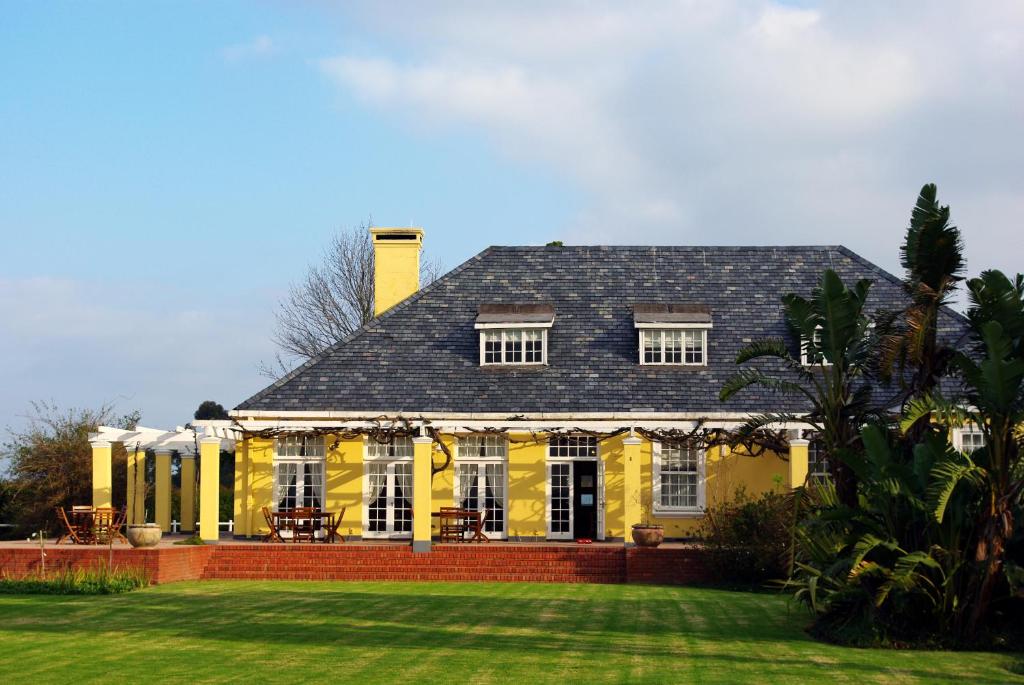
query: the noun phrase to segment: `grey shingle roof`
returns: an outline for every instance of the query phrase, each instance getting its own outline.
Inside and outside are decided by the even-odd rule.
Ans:
[[[736,369],[734,358],[743,345],[759,337],[790,337],[783,320],[780,298],[789,291],[809,295],[826,268],[834,268],[848,285],[863,277],[873,279],[870,308],[898,306],[904,296],[897,278],[841,246],[746,247],[490,247],[282,379],[240,404],[237,409],[293,411],[356,411],[414,414],[422,412],[507,412],[511,415],[541,412],[752,412],[802,409],[796,398],[751,388],[723,405],[718,399],[719,388]],[[556,318],[549,332],[548,366],[540,368],[480,368],[478,331],[473,328],[481,304],[553,304]],[[708,306],[714,325],[708,336],[709,354],[707,367],[639,366],[633,305],[687,303]],[[965,327],[963,318],[947,310],[941,324],[944,336],[958,337]]]

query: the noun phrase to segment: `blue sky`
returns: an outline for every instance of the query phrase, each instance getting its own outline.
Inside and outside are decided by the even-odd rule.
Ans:
[[[0,284],[0,424],[18,424],[33,398],[86,407],[112,401],[121,410],[140,408],[148,425],[184,423],[200,400],[212,398],[231,406],[264,385],[255,367],[275,352],[269,339],[276,303],[339,227],[354,226],[371,214],[378,225],[423,225],[428,252],[451,268],[490,244],[583,243],[842,243],[893,270],[901,230],[920,184],[935,180],[967,236],[971,265],[1024,271],[1017,234],[1024,209],[1024,103],[1018,83],[1024,70],[1024,11],[1019,3],[802,5],[738,2],[448,4],[210,3],[4,3],[0,34],[0,225],[4,245]]]

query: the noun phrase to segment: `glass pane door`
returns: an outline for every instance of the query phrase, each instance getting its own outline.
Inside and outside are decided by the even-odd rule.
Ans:
[[[571,463],[565,462],[548,463],[549,473],[548,493],[549,497],[549,506],[548,537],[552,539],[572,539],[572,512]]]
[[[276,487],[277,491],[275,499],[278,511],[297,508],[297,496],[298,464],[294,462],[280,462],[276,464],[277,473],[276,478]]]
[[[412,462],[398,462],[368,461],[365,465],[365,491],[366,512],[364,528],[364,536],[372,538],[407,537],[412,533],[412,501],[413,493]]]
[[[484,531],[489,538],[505,537],[506,504],[505,487],[505,465],[501,463],[456,463],[456,505],[463,508],[487,513],[484,523]]]

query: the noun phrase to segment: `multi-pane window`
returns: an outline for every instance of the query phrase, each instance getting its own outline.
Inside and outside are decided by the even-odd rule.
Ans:
[[[812,347],[805,338],[801,338],[801,363],[806,366],[818,365],[825,366],[832,365],[825,358],[821,351],[822,339],[822,328],[818,325],[813,334],[813,352],[810,348]]]
[[[571,463],[550,463],[550,495],[549,536],[557,538],[572,536],[571,518],[572,493],[571,488]]]
[[[814,439],[809,442],[808,447],[808,478],[813,481],[820,482],[826,482],[830,480],[831,474],[824,443],[818,439]]]
[[[325,443],[323,437],[312,435],[291,435],[278,437],[275,445],[274,468],[274,502],[278,511],[303,507],[322,507],[324,494],[324,466]]]
[[[506,468],[505,463],[508,453],[508,442],[505,436],[477,434],[459,437],[455,475],[455,504],[460,507],[486,513],[484,531],[490,536],[502,537],[505,533],[506,511]]]
[[[690,329],[661,329],[645,328],[640,330],[641,363],[648,364],[705,365],[706,361],[706,349],[707,329],[700,328]]]
[[[597,457],[597,438],[593,436],[579,436],[567,435],[565,436],[554,436],[549,439],[549,458],[574,458]]]
[[[975,427],[967,427],[957,431],[958,441],[957,449],[969,455],[978,449],[984,446],[985,442],[984,434]]]
[[[697,511],[703,506],[702,475],[703,448],[697,446],[674,445],[656,445],[654,463],[654,495],[655,509],[662,511]]]
[[[501,462],[464,462],[456,464],[455,483],[456,505],[462,508],[485,513],[484,524],[484,531],[490,535],[503,536],[505,529],[506,510],[505,483],[505,464]]]
[[[413,464],[408,461],[395,462],[377,461],[369,461],[365,463],[366,495],[366,513],[364,534],[368,537],[406,537],[412,532],[412,502]]]
[[[413,445],[411,437],[407,436],[392,436],[391,442],[380,442],[372,438],[367,441],[367,458],[413,458]]]
[[[481,331],[481,363],[485,365],[492,364],[544,364],[545,360],[546,329],[530,328],[519,329],[511,328],[487,329]]]
[[[507,458],[508,450],[508,441],[503,435],[470,435],[459,438],[458,447],[458,455],[460,459],[481,458]]]

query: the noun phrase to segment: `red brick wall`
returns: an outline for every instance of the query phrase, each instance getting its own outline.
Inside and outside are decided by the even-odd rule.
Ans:
[[[637,548],[626,549],[626,581],[632,583],[677,584],[688,584],[706,582],[709,576],[703,557],[703,551],[699,548]]]
[[[705,581],[707,576],[700,549],[547,546],[467,545],[440,545],[429,554],[414,554],[409,546],[359,545],[248,545],[188,546],[148,549],[116,548],[113,553],[113,565],[146,568],[155,584],[197,579],[366,580],[483,581],[518,581],[583,583],[630,583],[683,584]],[[47,568],[95,566],[108,560],[106,548],[67,547],[47,548]],[[0,572],[19,575],[40,569],[39,551],[29,547],[0,549]]]

